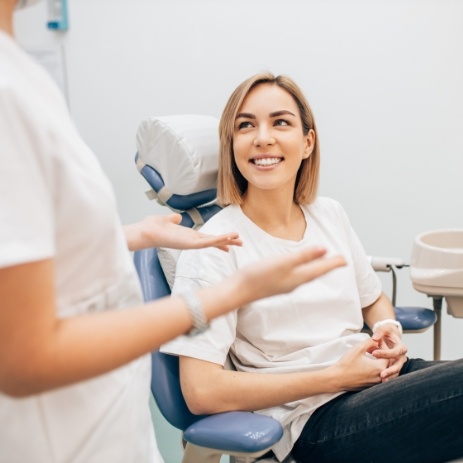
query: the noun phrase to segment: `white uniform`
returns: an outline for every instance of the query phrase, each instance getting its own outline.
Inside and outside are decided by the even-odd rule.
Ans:
[[[232,229],[238,232],[244,243],[243,247],[231,247],[229,254],[213,249],[194,251],[183,251],[178,261],[173,293],[185,291],[185,289],[214,284],[244,266],[268,256],[285,254],[309,246],[324,245],[329,255],[342,254],[349,264],[298,288],[290,294],[276,296],[259,301],[213,321],[210,330],[193,338],[181,337],[163,346],[163,352],[196,358],[223,365],[229,353],[235,368],[239,371],[269,374],[319,370],[333,364],[352,346],[364,340],[367,335],[360,333],[363,323],[361,308],[372,304],[381,294],[380,282],[368,262],[365,253],[342,208],[338,203],[327,198],[319,198],[310,206],[303,207],[307,225],[303,240],[296,242],[272,237],[246,217],[239,206],[229,206],[208,221],[202,228],[203,233],[220,234]],[[284,436],[272,449],[279,459],[283,460],[291,450],[303,427],[314,410],[336,396],[336,394],[324,394],[258,412],[278,419],[284,429]]]
[[[120,310],[141,303],[142,299],[138,281],[119,222],[113,191],[96,158],[81,139],[70,119],[64,99],[46,72],[32,61],[8,35],[0,33],[0,268],[50,258],[54,259],[57,316],[62,317],[111,309]],[[22,399],[16,399],[0,394],[0,463],[115,463],[160,463],[162,459],[156,447],[149,409],[150,357],[145,356],[128,365],[94,379]]]

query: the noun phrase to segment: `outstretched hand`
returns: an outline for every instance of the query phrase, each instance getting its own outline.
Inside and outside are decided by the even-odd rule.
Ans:
[[[386,324],[381,326],[380,326],[372,336],[372,339],[378,343],[378,348],[372,351],[373,356],[379,359],[384,359],[388,360],[388,366],[381,374],[382,383],[398,376],[407,359],[406,354],[408,350],[407,346],[403,342],[396,326],[392,324]]]
[[[239,273],[245,282],[246,303],[262,298],[272,296],[277,294],[290,292],[300,285],[308,282],[338,267],[346,265],[345,261],[341,256],[327,257],[322,257],[326,254],[326,250],[322,248],[308,248],[300,252],[290,254],[276,258],[268,258],[244,269]]]
[[[180,214],[173,214],[162,216],[148,216],[138,223],[124,226],[124,230],[129,248],[132,251],[153,247],[163,247],[175,249],[196,249],[210,247],[215,247],[224,251],[228,251],[230,246],[241,246],[242,242],[239,238],[238,234],[234,232],[217,236],[205,234],[190,228],[179,225],[182,218]]]

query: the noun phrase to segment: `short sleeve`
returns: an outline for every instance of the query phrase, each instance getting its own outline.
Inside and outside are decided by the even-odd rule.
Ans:
[[[225,365],[230,348],[235,341],[237,321],[237,310],[212,320],[210,328],[202,334],[193,337],[181,336],[161,347],[162,352],[174,355],[191,357],[222,365]],[[183,251],[177,263],[176,274],[172,294],[177,295],[187,291],[192,291],[212,285],[220,281],[234,271],[230,254],[213,248],[210,249]]]
[[[10,88],[0,87],[0,126],[1,130],[0,143],[1,166],[0,173],[0,252],[0,268],[50,257],[54,254],[53,210],[52,183],[48,158],[50,150],[46,132],[36,129],[37,124],[33,120],[33,113],[26,102]]]

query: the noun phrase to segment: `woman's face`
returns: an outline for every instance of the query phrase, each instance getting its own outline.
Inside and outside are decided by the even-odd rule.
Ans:
[[[239,170],[248,183],[247,195],[252,194],[253,189],[286,191],[293,196],[296,176],[302,160],[309,157],[314,147],[315,135],[312,129],[304,136],[300,114],[296,103],[290,94],[275,84],[260,84],[249,92],[237,114],[234,126],[233,146],[235,162]]]

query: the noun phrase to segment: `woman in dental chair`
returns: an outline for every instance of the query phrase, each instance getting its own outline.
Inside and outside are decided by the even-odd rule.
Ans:
[[[280,256],[307,246],[322,245],[330,255],[341,254],[348,264],[288,294],[251,303],[212,322],[211,329],[192,340],[181,337],[162,347],[164,352],[180,356],[181,387],[192,413],[209,414],[233,410],[248,410],[275,417],[284,427],[284,436],[264,459],[291,462],[442,462],[463,456],[463,361],[435,362],[406,358],[407,349],[401,339],[401,325],[395,321],[393,307],[381,291],[381,286],[343,209],[336,201],[316,196],[319,171],[319,142],[312,112],[300,89],[287,77],[262,74],[250,78],[237,87],[225,107],[220,123],[219,199],[224,208],[204,225],[202,232],[221,233],[231,227],[239,232],[244,246],[234,248],[227,254],[211,249],[183,251],[177,264],[173,294],[212,285],[246,265],[269,256]],[[365,321],[372,330],[372,337],[361,332]],[[223,367],[229,355],[235,370]]]
[[[157,449],[149,409],[151,362],[149,353],[176,336],[204,326],[206,321],[258,298],[288,291],[344,263],[342,257],[317,259],[325,253],[319,249],[310,249],[251,267],[219,284],[182,297],[174,297],[143,305],[139,284],[129,251],[158,245],[179,248],[215,246],[220,252],[240,243],[236,232],[210,236],[178,226],[179,216],[151,217],[123,229],[120,225],[113,191],[96,158],[80,137],[70,118],[64,99],[46,72],[21,50],[12,35],[14,9],[33,1],[0,0],[0,388],[0,463],[161,463],[162,459]]]

